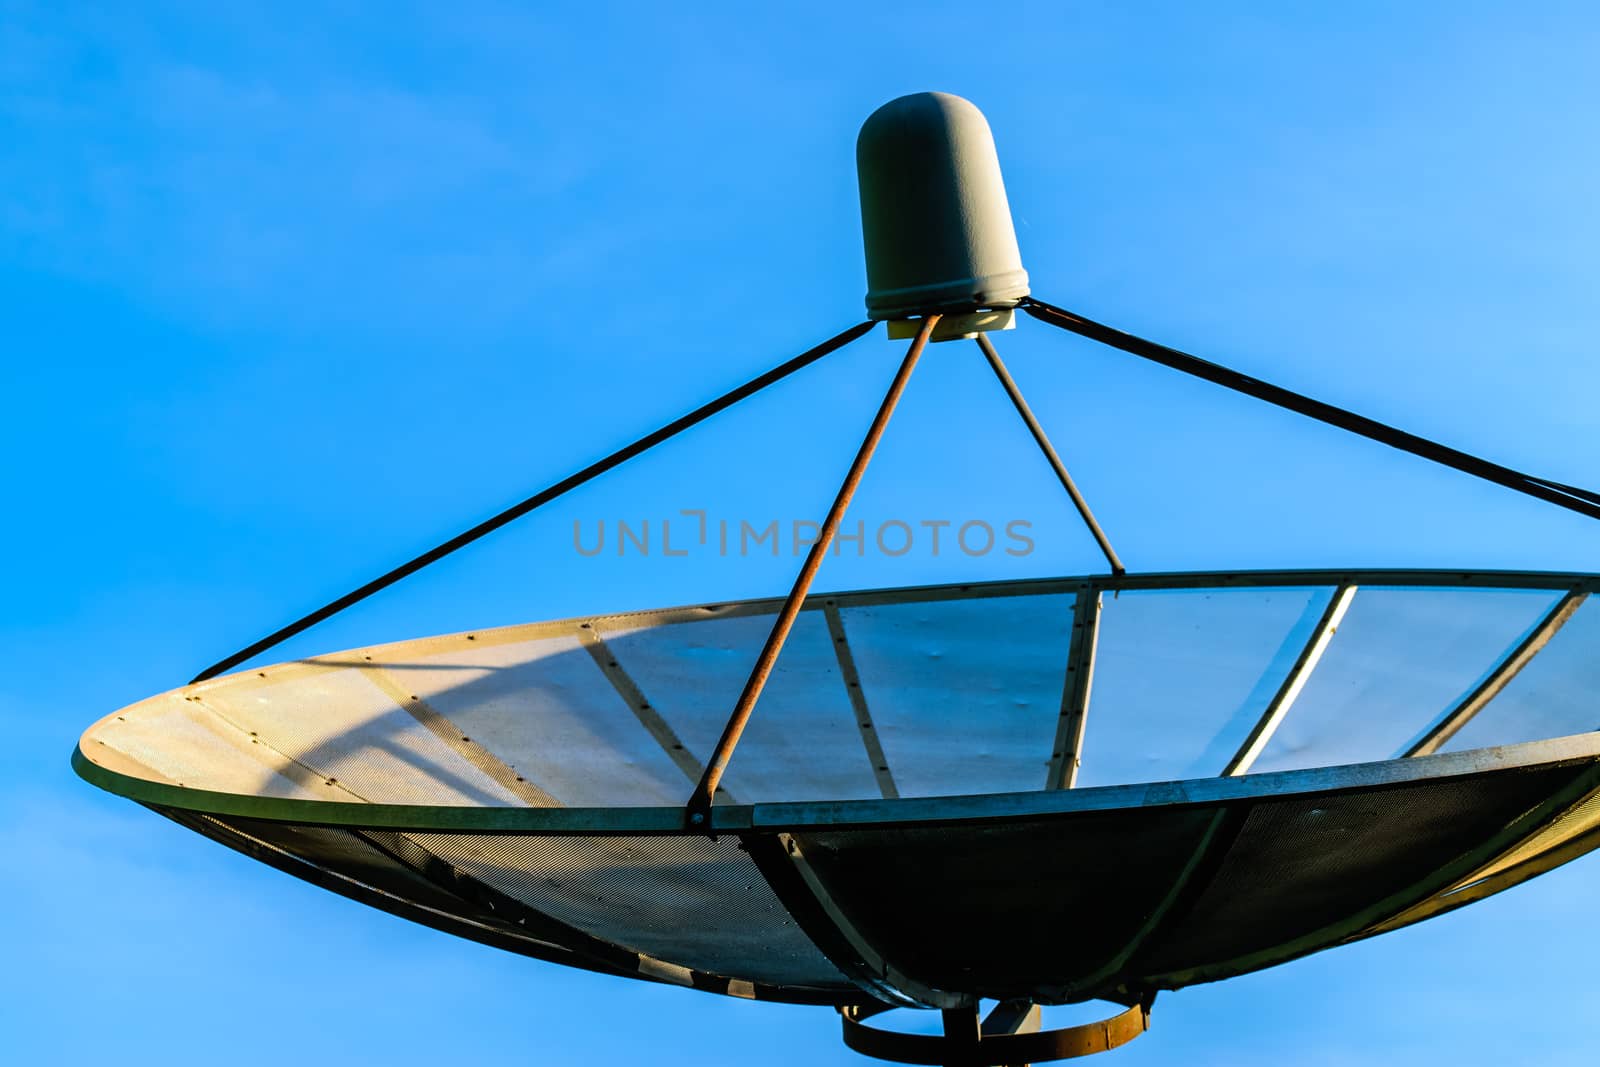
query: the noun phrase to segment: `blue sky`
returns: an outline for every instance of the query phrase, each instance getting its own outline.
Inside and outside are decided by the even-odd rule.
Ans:
[[[1520,468],[1581,485],[1600,482],[1595,101],[1600,20],[1587,5],[1347,4],[1307,12],[1267,4],[806,5],[804,15],[752,5],[54,5],[0,1],[0,448],[4,486],[0,789],[0,1022],[19,1061],[278,1064],[288,1055],[352,1062],[474,1061],[850,1063],[829,1012],[747,1004],[563,971],[410,926],[258,867],[70,776],[66,758],[81,728],[112,709],[181,683],[205,664],[860,317],[863,284],[853,165],[855,129],[884,100],[927,88],[967,95],[989,114],[1037,296]],[[1133,569],[1395,565],[1600,569],[1600,526],[1027,323],[998,344]],[[1118,1063],[1591,1063],[1600,1052],[1591,904],[1600,866],[1591,858],[1463,913],[1268,972],[1163,998],[1153,1032],[1117,1056]],[[571,523],[662,516],[690,506],[761,518],[819,517],[901,351],[875,335],[732,414],[285,647],[281,657],[528,619],[782,591],[796,560],[575,556]],[[840,558],[823,571],[824,588],[1088,571],[1099,560],[969,345],[930,351],[859,499],[862,516],[1028,518],[1039,546],[1031,556]]]

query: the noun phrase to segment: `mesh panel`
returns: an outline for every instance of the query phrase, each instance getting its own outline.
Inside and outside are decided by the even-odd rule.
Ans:
[[[851,607],[841,612],[855,654],[862,685],[889,766],[902,797],[1031,790],[1040,789],[1046,778],[1060,712],[1073,607],[1071,594],[1055,594]]]
[[[809,988],[845,988],[850,985],[798,930],[734,838],[539,838],[374,834],[339,829],[174,813],[175,819],[235,848],[259,843],[400,902],[537,946],[585,956],[590,962],[633,971],[635,952],[697,971],[753,982]],[[574,929],[577,934],[539,921],[544,915]],[[496,904],[499,893],[515,901],[513,908]],[[515,906],[527,907],[532,914],[517,914]]]
[[[1214,809],[1122,810],[1003,825],[796,833],[805,862],[855,930],[900,971],[936,988],[967,990],[998,999],[1043,995],[1081,980],[1106,965],[1137,936],[1178,883],[1214,821]]]
[[[1597,791],[1546,827],[1503,855],[1493,863],[1472,875],[1469,883],[1493,876],[1538,856],[1600,826],[1600,791]]]
[[[741,803],[878,797],[880,793],[859,732],[823,613],[818,610],[801,611],[723,779],[727,790]],[[698,760],[709,757],[773,625],[774,615],[762,614],[699,620],[620,633],[602,632],[616,660]],[[680,786],[670,803],[681,803],[687,793]]]
[[[259,737],[262,743],[361,798],[373,803],[521,806],[526,802],[502,786],[396,702],[395,698],[354,668],[300,674],[279,682],[269,679],[259,684],[214,685],[201,690],[199,699],[229,721]]]
[[[1457,751],[1600,730],[1600,595],[1591,595],[1549,642],[1498,695],[1442,747],[1441,751]]]
[[[397,861],[391,855],[372,846],[359,835],[343,829],[303,826],[246,819],[202,817],[198,820],[209,835],[231,844],[228,838],[233,835],[278,849],[297,859],[372,889],[438,913],[460,915],[465,911],[462,895],[447,890]],[[476,920],[497,924],[494,916],[475,916]]]
[[[818,985],[843,984],[844,978],[804,937],[735,838],[661,837],[483,837],[460,835],[412,835],[419,844],[460,869],[537,910],[599,938],[675,964],[717,974],[776,984]]]
[[[1289,943],[1347,919],[1410,887],[1427,884],[1446,865],[1487,841],[1573,778],[1572,768],[1505,771],[1494,775],[1259,803],[1253,807],[1216,873],[1192,907],[1169,933],[1134,962],[1140,973],[1158,974],[1220,964]]]
[[[103,720],[95,729],[90,756],[103,765],[125,774],[199,789],[305,799],[327,798],[331,794],[320,777],[286,760],[243,730],[221,720],[204,706],[176,694],[165,694],[128,709],[128,713]]]
[[[1560,598],[1546,590],[1436,589],[1391,589],[1360,587],[1322,659],[1284,721],[1252,769],[1260,772],[1383,760],[1397,757],[1425,726],[1463,698]]]
[[[298,826],[247,819],[222,819],[163,809],[163,814],[229,847],[332,891],[434,928],[510,951],[567,965],[626,975],[638,973],[640,959],[624,949],[597,944],[534,913],[514,908],[474,906],[474,889],[447,873],[420,871],[394,860],[394,850],[373,843],[367,834],[339,829]]]
[[[1600,836],[1593,832],[1600,827],[1600,791],[1597,791],[1536,833],[1451,888],[1435,895],[1372,929],[1370,933],[1383,933],[1417,922],[1449,909],[1518,884],[1527,877],[1570,861],[1600,846]],[[1550,855],[1561,849],[1565,854]],[[1516,869],[1537,860],[1521,870]]]
[[[1175,780],[1219,774],[1262,714],[1330,597],[1329,590],[1287,588],[1137,592],[1104,597],[1092,695],[1078,785],[1086,786]]]
[[[478,744],[566,806],[643,806],[681,803],[689,786],[684,775],[645,729],[575,637],[566,635],[537,640],[462,648],[385,664],[382,671],[418,695]]]

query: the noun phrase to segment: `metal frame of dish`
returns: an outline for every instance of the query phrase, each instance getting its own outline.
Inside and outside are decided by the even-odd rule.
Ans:
[[[1249,771],[1248,750],[1259,750],[1264,738],[1288,710],[1285,698],[1304,684],[1351,596],[1362,587],[1401,588],[1477,588],[1503,590],[1547,590],[1564,594],[1523,640],[1507,651],[1472,691],[1440,717],[1405,754],[1408,758],[1430,754],[1488,703],[1545,645],[1591,593],[1600,592],[1600,573],[1505,570],[1352,568],[1342,569],[1197,571],[1107,574],[885,588],[813,594],[798,609],[835,614],[839,608],[1066,593],[1076,594],[1073,639],[1067,662],[1068,675],[1077,674],[1077,699],[1063,702],[1064,734],[1079,737],[1088,708],[1088,678],[1092,675],[1099,596],[1134,591],[1255,589],[1294,587],[1334,589],[1336,595],[1247,742],[1222,774],[1227,778]],[[640,610],[600,616],[581,616],[501,628],[522,637],[577,633],[589,636],[595,626],[649,618],[656,625],[695,620],[771,614],[782,598],[759,599]],[[298,671],[319,671],[344,664],[347,651],[254,669],[256,676],[280,681]],[[718,805],[716,826],[679,827],[689,834],[704,834],[727,826],[729,806]],[[432,646],[460,635],[440,635],[376,648]],[[247,672],[193,681],[184,690],[199,692]],[[113,774],[93,765],[81,748],[74,753],[74,764],[87,774]],[[1073,788],[1070,776],[1049,788]],[[848,641],[841,632],[837,639],[848,657]],[[146,798],[112,789],[137,801]],[[374,805],[352,804],[351,808],[367,809]],[[370,666],[381,666],[383,661],[368,659]],[[595,809],[641,811],[648,808]],[[474,638],[493,631],[473,631]]]
[[[1238,801],[1417,782],[1600,758],[1600,732],[1467,751],[1342,766],[1142,784],[934,797],[718,805],[715,834],[776,833],[799,829],[875,829],[1065,815],[1077,813]],[[152,782],[102,767],[80,747],[73,752],[72,766],[86,782],[141,804],[196,813],[336,828],[431,833],[560,836],[708,836],[706,831],[686,828],[678,806],[529,808],[359,803],[242,795]]]
[[[315,825],[459,832],[581,834],[679,833],[698,836],[758,827],[751,812],[784,812],[772,825],[820,825],[821,819],[796,816],[799,811],[827,810],[851,826],[1087,809],[1082,798],[1166,792],[1174,783],[1073,788],[1071,781],[1049,790],[960,796],[716,806],[714,826],[685,826],[681,807],[533,808],[397,805],[247,796],[172,786],[146,781],[98,766],[81,745],[73,753],[73,766],[90,783],[136,801],[207,813],[288,820]],[[1495,664],[1477,687],[1443,715],[1403,759],[1352,765],[1365,768],[1407,765],[1407,760],[1432,754],[1446,736],[1440,728],[1459,729],[1530,661],[1587,596],[1600,591],[1600,574],[1535,571],[1353,568],[1349,569],[1203,571],[1080,576],[887,588],[814,594],[800,610],[826,612],[851,607],[1063,593],[1079,593],[1076,603],[1092,602],[1102,594],[1141,591],[1294,587],[1357,590],[1361,587],[1547,590],[1564,594],[1534,629]],[[658,625],[691,620],[771,614],[781,599],[765,598],[561,619],[502,628],[523,637],[581,632],[596,624],[648,618]],[[248,673],[275,681],[344,664],[349,653],[334,653],[192,683],[183,690],[200,692]],[[1326,614],[1245,747],[1258,749],[1267,724],[1284,716],[1283,691],[1314,669],[1313,648],[1326,640],[1331,620]],[[1210,784],[1195,799],[1233,799],[1256,794],[1241,784],[1249,765],[1237,754],[1224,775],[1192,781]],[[1077,628],[1066,666],[1084,675],[1092,672],[1096,612],[1087,613],[1086,628]],[[1252,784],[1280,780],[1318,782],[1303,789],[1340,788],[1316,776],[1346,768],[1315,768],[1247,776]],[[1087,700],[1062,710],[1077,735],[1090,708]],[[432,646],[460,635],[440,635],[373,649]],[[1406,769],[1392,777],[1360,778],[1349,785],[1408,780],[1418,776]],[[1479,753],[1516,752],[1554,740],[1475,750]],[[1088,807],[1117,806],[1126,800],[1090,801]],[[1455,753],[1447,759],[1458,761],[1474,753]],[[369,666],[382,667],[382,657],[369,660]],[[477,639],[494,631],[472,631]]]
[[[142,779],[98,764],[87,738],[74,753],[73,766],[86,781],[147,806],[296,876],[413,920],[513,951],[600,971],[760,999],[838,1006],[848,1043],[862,1052],[906,1062],[951,1062],[953,1037],[923,1039],[866,1026],[864,1020],[890,1006],[934,1007],[964,1017],[976,1010],[972,998],[927,987],[884,958],[828,900],[824,884],[810,875],[793,835],[862,831],[982,829],[1044,823],[1088,814],[1243,808],[1266,799],[1332,797],[1425,783],[1484,780],[1504,772],[1571,768],[1574,777],[1490,839],[1347,921],[1215,973],[1202,969],[1166,976],[1165,988],[1221,978],[1404,926],[1499,892],[1600,846],[1600,827],[1552,837],[1548,830],[1600,791],[1600,732],[1448,753],[1434,751],[1528,664],[1588,595],[1600,590],[1600,574],[1396,569],[1353,569],[1101,575],[817,594],[799,610],[837,614],[839,608],[1073,592],[1075,628],[1066,666],[1085,681],[1080,688],[1068,682],[1057,740],[1080,738],[1088,714],[1099,595],[1135,591],[1308,587],[1334,590],[1329,607],[1242,749],[1216,778],[1074,788],[1070,759],[1056,759],[1044,789],[967,795],[716,805],[711,825],[687,825],[682,807],[516,807],[356,803],[219,792]],[[799,878],[779,899],[819,903],[801,927],[830,932],[819,947],[856,984],[858,995],[765,985],[700,972],[637,954],[566,955],[541,951],[321,868],[215,820],[242,820],[369,832],[536,837],[733,837],[772,881]],[[1400,758],[1351,765],[1250,774],[1249,752],[1258,752],[1315,665],[1342,606],[1363,587],[1545,590],[1558,595],[1538,623]],[[1103,1025],[1038,1034],[1036,1016],[1014,1002],[974,1031],[973,1045],[955,1057],[962,1062],[997,1063],[1099,1052],[1143,1032],[1148,1025],[1149,995]],[[539,623],[500,630],[520,637],[574,633],[602,623],[677,622],[774,613],[780,601],[767,599]],[[248,672],[275,682],[347,664],[349,654],[334,654]],[[398,655],[467,638],[428,638],[371,649],[371,666],[382,667],[386,647]],[[185,686],[184,693],[240,683],[240,674]],[[1212,844],[1208,834],[1187,868],[1199,867]],[[494,641],[496,631],[475,631],[470,639]],[[965,1033],[963,1022],[946,1018],[951,1034]]]

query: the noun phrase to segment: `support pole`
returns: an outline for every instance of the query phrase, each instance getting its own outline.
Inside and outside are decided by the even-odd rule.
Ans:
[[[686,807],[686,823],[690,829],[710,829],[712,800],[728,763],[835,536],[836,532],[940,315],[926,315],[873,420],[800,571],[790,591],[717,744],[707,762],[705,771]]]
[[[1119,576],[1125,573],[1125,569],[1088,505],[1022,394],[987,335],[978,333],[976,340],[1016,410],[1041,450],[1105,557],[1113,575]]]

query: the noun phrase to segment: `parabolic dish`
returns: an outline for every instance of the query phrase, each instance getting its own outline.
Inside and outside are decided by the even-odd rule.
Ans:
[[[683,805],[771,626],[778,600],[708,605],[518,626],[393,644],[235,673],[136,703],[88,729],[74,758],[83,777],[277,868],[388,911],[534,958],[741,996],[810,1003],[946,1005],[963,994],[1051,1003],[1100,997],[1131,1003],[1153,991],[1227,977],[1408,924],[1505,888],[1600,846],[1600,607],[1596,575],[1374,571],[1180,574],[1056,579],[819,595],[809,598],[719,790],[712,831],[686,829]]]

